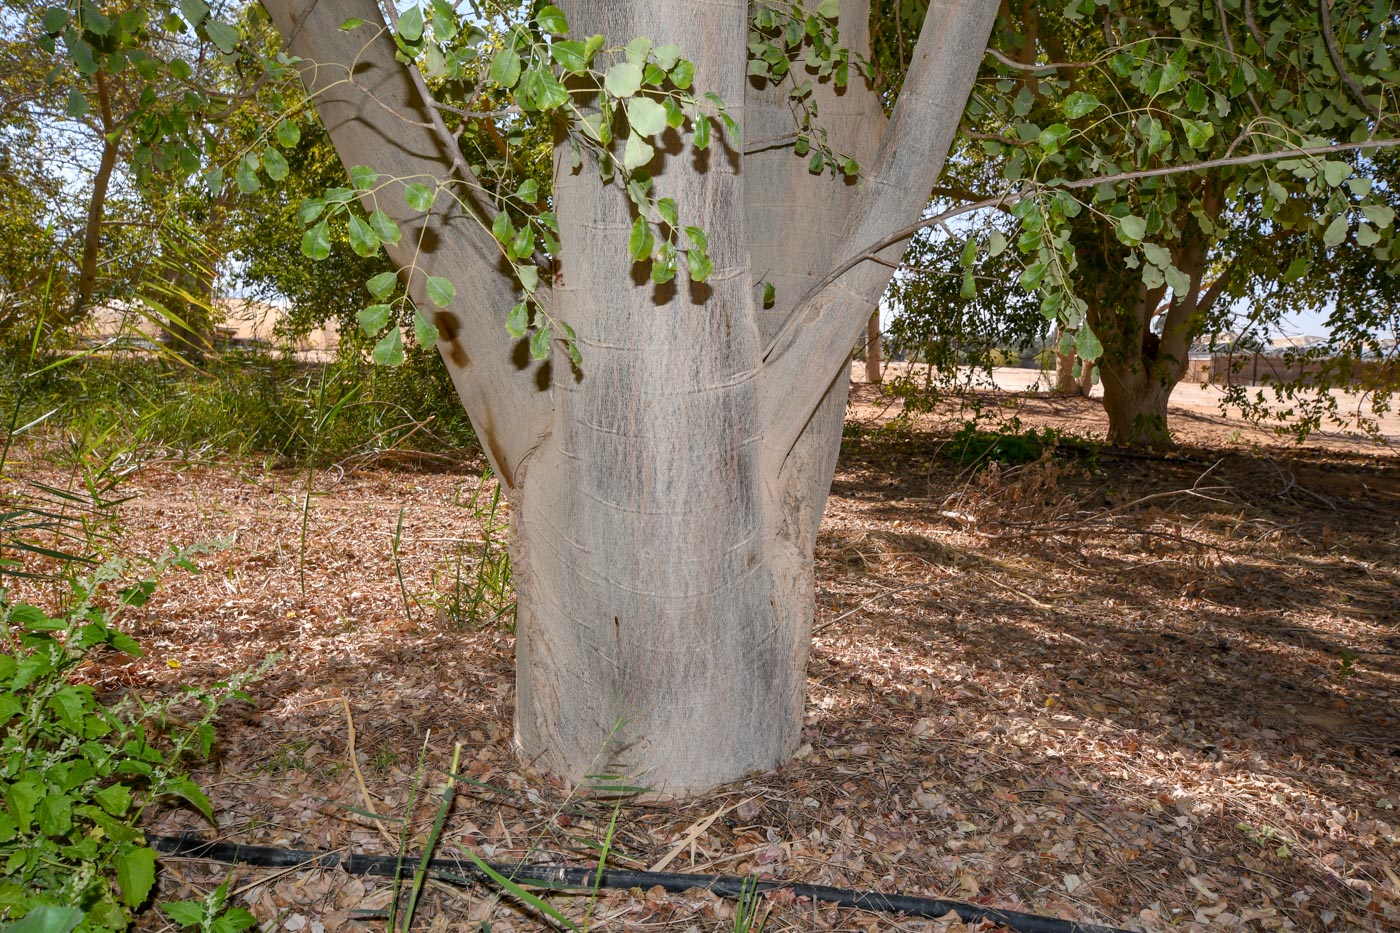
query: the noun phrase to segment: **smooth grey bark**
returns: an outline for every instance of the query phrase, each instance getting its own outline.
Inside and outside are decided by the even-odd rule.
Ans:
[[[719,145],[697,155],[681,137],[670,137],[650,167],[657,195],[674,198],[683,222],[705,228],[715,269],[708,282],[654,286],[626,254],[632,207],[618,188],[603,185],[590,164],[574,173],[559,150],[554,195],[562,248],[550,297],[551,313],[577,331],[584,364],[578,370],[556,351],[545,388],[511,366],[502,317],[514,300],[512,282],[498,269],[489,235],[462,209],[445,210],[433,219],[433,248],[418,265],[458,281],[457,346],[440,346],[472,417],[511,488],[515,512],[514,572],[518,596],[516,740],[522,757],[577,783],[597,774],[622,774],[661,793],[692,793],[784,762],[799,744],[813,606],[813,548],[835,466],[848,384],[843,366],[903,247],[890,243],[872,262],[860,258],[921,212],[955,130],[996,10],[995,0],[934,4],[897,115],[888,127],[870,88],[819,86],[821,118],[836,148],[857,158],[870,172],[855,184],[814,176],[786,149],[765,144],[795,131],[785,87],[763,88],[746,77],[747,1],[562,2],[574,34],[677,43],[696,64],[696,90],[717,92],[744,127],[750,152]],[[338,5],[329,15],[306,0],[264,0],[299,55],[320,66],[304,70],[342,160],[398,176],[463,172],[387,44],[334,34],[349,15],[379,23],[370,0]],[[840,11],[848,42],[864,48],[868,5],[848,0]],[[774,282],[778,301],[762,308],[761,282]],[[333,65],[358,60],[352,83]]]
[[[293,55],[300,57],[303,81],[346,170],[362,164],[396,180],[381,191],[371,205],[383,209],[404,232],[400,245],[385,248],[401,270],[418,269],[407,285],[420,309],[434,308],[425,291],[427,274],[448,274],[458,289],[453,306],[434,316],[442,338],[438,348],[494,470],[509,490],[518,488],[521,465],[548,423],[550,404],[538,366],[528,366],[501,324],[501,315],[515,303],[516,285],[504,271],[500,254],[489,232],[490,215],[472,203],[475,181],[457,153],[455,141],[440,132],[408,69],[394,59],[395,49],[375,0],[265,0],[264,4]],[[410,210],[404,201],[403,185],[415,181],[432,185],[444,179],[459,199],[439,191],[432,212],[425,217]],[[352,31],[338,28],[353,17],[365,23]]]

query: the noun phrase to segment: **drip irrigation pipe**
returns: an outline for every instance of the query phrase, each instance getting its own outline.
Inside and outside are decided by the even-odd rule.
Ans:
[[[716,875],[639,871],[607,868],[485,862],[492,871],[524,885],[582,890],[649,888],[659,886],[672,894],[699,888],[730,899],[771,891],[789,891],[793,896],[874,912],[890,912],[935,919],[954,913],[965,923],[988,921],[1021,933],[1129,933],[1117,928],[934,898],[853,890],[829,886]],[[420,866],[420,859],[407,856],[383,856],[208,842],[191,835],[161,836],[147,834],[147,840],[157,852],[172,857],[201,859],[263,867],[339,868],[353,875],[411,876]],[[428,862],[429,876],[445,882],[468,884],[489,880],[487,874],[471,862],[435,857]]]

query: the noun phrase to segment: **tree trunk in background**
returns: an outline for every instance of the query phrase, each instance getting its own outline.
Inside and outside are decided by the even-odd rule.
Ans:
[[[674,795],[699,791],[784,762],[799,745],[814,602],[813,551],[839,448],[851,353],[904,245],[895,243],[830,283],[823,277],[846,257],[861,256],[918,217],[951,143],[996,10],[993,0],[933,3],[889,129],[873,91],[857,83],[838,94],[824,81],[813,90],[834,145],[859,159],[863,175],[856,185],[812,175],[803,160],[777,147],[739,153],[726,140],[701,153],[669,130],[650,167],[656,195],[674,198],[682,223],[705,228],[715,271],[706,283],[651,284],[627,255],[632,208],[619,187],[603,185],[591,163],[571,172],[566,147],[558,148],[554,193],[562,247],[552,287],[542,293],[551,315],[575,328],[584,363],[576,369],[559,350],[545,366],[517,365],[502,324],[518,286],[498,271],[496,244],[469,210],[489,221],[490,206],[440,204],[426,221],[382,193],[378,202],[404,229],[403,245],[390,251],[422,308],[423,269],[455,279],[458,298],[437,317],[442,355],[514,509],[513,566],[518,597],[516,739],[522,758],[578,784],[603,773]],[[366,164],[394,179],[468,173],[384,36],[372,40],[338,28],[350,16],[378,23],[374,0],[263,0],[305,69],[324,123],[346,166]],[[694,93],[716,92],[752,141],[791,134],[793,119],[786,87],[759,87],[746,76],[748,8],[744,0],[718,2],[579,0],[563,4],[573,34],[674,42],[696,63]],[[842,39],[864,50],[869,7],[859,0],[841,3]],[[355,83],[337,80],[336,68],[311,68],[310,63],[355,61]],[[777,300],[761,308],[756,287],[771,280]]]
[[[867,382],[871,384],[880,384],[883,378],[882,369],[882,349],[879,311],[877,310],[870,317],[866,330],[865,353],[865,369]]]
[[[1104,405],[1109,421],[1108,441],[1114,445],[1166,450],[1172,443],[1167,424],[1168,399],[1177,381],[1154,376],[1139,369],[1135,370],[1105,363],[1101,369],[1101,379],[1104,389]]]
[[[1055,351],[1056,367],[1056,380],[1055,393],[1062,395],[1071,395],[1080,394],[1080,384],[1074,373],[1074,368],[1077,361],[1077,352],[1062,353]]]

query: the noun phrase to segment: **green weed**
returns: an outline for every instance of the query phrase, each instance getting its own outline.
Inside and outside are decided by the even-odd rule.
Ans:
[[[160,799],[181,799],[212,821],[212,804],[184,770],[189,757],[209,755],[214,739],[213,721],[223,703],[247,697],[242,688],[262,671],[242,674],[223,683],[149,703],[133,694],[111,703],[99,697],[84,672],[113,653],[139,656],[138,643],[114,624],[123,610],[146,603],[163,571],[173,566],[193,570],[193,550],[173,551],[147,564],[132,583],[133,561],[105,560],[86,576],[70,578],[70,596],[56,616],[31,603],[14,601],[0,588],[0,794],[6,805],[0,812],[0,860],[7,868],[0,886],[0,919],[25,918],[37,928],[86,931],[125,930],[148,898],[155,884],[156,856],[137,827],[147,806]],[[228,933],[237,933],[237,915]]]

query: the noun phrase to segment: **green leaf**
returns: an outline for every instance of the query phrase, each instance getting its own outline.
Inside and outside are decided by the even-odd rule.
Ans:
[[[1147,230],[1146,220],[1135,215],[1127,215],[1116,219],[1116,224],[1118,239],[1128,245],[1135,245],[1145,238]]]
[[[534,204],[538,199],[538,191],[536,182],[532,179],[526,179],[516,190],[514,197],[523,202],[529,204]]]
[[[632,131],[629,135],[624,151],[623,160],[624,168],[628,170],[636,169],[648,164],[654,156],[655,150],[642,135]]]
[[[1071,128],[1063,123],[1056,123],[1042,130],[1038,137],[1038,145],[1048,153],[1054,153],[1059,150],[1063,142],[1072,132]]]
[[[425,316],[421,311],[415,310],[414,317],[414,325],[415,337],[420,347],[429,348],[434,346],[440,338],[437,326]]]
[[[447,278],[440,276],[428,276],[426,282],[426,293],[431,302],[439,308],[447,308],[457,296],[456,286]]]
[[[286,149],[296,146],[300,140],[300,131],[297,124],[284,118],[278,124],[276,128],[276,137],[279,144]]]
[[[324,260],[330,255],[330,242],[328,221],[323,218],[317,225],[309,229],[304,233],[301,244],[301,253],[314,260]]]
[[[161,902],[160,907],[171,919],[181,926],[202,926],[204,922],[206,913],[206,906],[202,900],[187,900],[174,902]]]
[[[1183,296],[1189,293],[1191,288],[1191,277],[1171,263],[1162,268],[1166,283],[1177,297]]]
[[[706,253],[697,249],[692,249],[685,254],[689,268],[691,280],[698,283],[704,283],[713,272],[713,262]]]
[[[636,94],[641,86],[643,72],[640,65],[628,61],[618,63],[608,70],[604,82],[604,87],[609,94],[616,98],[622,99],[629,98]]]
[[[1345,240],[1349,227],[1349,217],[1344,213],[1334,218],[1324,231],[1322,239],[1324,244],[1329,247],[1335,247]]]
[[[1354,176],[1346,180],[1346,184],[1350,191],[1356,196],[1360,198],[1366,198],[1370,193],[1373,186],[1373,179],[1360,176]]]
[[[658,134],[665,129],[667,120],[666,108],[651,98],[639,97],[631,100],[627,103],[626,108],[629,124],[634,131],[648,137]]]
[[[547,324],[537,329],[531,336],[529,342],[529,347],[531,358],[537,361],[545,359],[550,355],[551,341],[551,331]]]
[[[93,794],[93,799],[107,812],[113,816],[120,817],[130,808],[132,797],[130,790],[123,784],[114,784],[98,791]]]
[[[46,904],[34,907],[18,921],[5,927],[5,933],[70,933],[84,920],[84,911],[70,907],[60,907]]]
[[[960,290],[960,297],[968,300],[975,298],[977,293],[976,280],[973,272],[969,270],[964,273]]]
[[[36,812],[38,825],[41,833],[52,838],[60,838],[66,835],[72,827],[72,798],[67,795],[50,790],[41,800]]]
[[[304,225],[309,224],[322,214],[326,205],[325,200],[318,198],[307,198],[302,201],[298,209],[298,221]]]
[[[1379,233],[1373,228],[1365,223],[1358,224],[1356,232],[1356,238],[1358,245],[1365,247],[1369,247],[1374,245],[1379,242],[1381,238]]]
[[[770,307],[774,304],[776,296],[776,290],[775,285],[771,282],[765,281],[763,284],[763,294],[762,303],[765,308]]]
[[[373,337],[379,333],[389,321],[391,314],[391,307],[387,304],[380,303],[371,305],[357,312],[356,319],[366,336]]]
[[[379,179],[379,175],[377,171],[367,166],[358,165],[351,168],[350,173],[351,184],[357,191],[367,192],[375,188]]]
[[[390,328],[384,337],[377,342],[371,353],[372,359],[378,364],[391,367],[398,367],[404,362],[404,352],[401,332],[397,326]]]
[[[704,114],[696,116],[694,123],[693,138],[695,147],[700,150],[704,150],[708,148],[711,140],[710,127],[710,121]]]
[[[655,47],[652,51],[652,55],[658,65],[665,71],[669,71],[681,60],[681,48],[674,44],[663,44]]]
[[[522,301],[514,306],[508,315],[505,324],[507,332],[514,338],[519,338],[524,336],[528,329],[528,308],[527,303]]]
[[[1070,119],[1078,119],[1092,112],[1102,105],[1100,100],[1090,92],[1076,91],[1067,96],[1062,107],[1065,116]]]
[[[144,902],[154,884],[156,857],[152,849],[144,847],[131,847],[119,852],[114,860],[123,902],[129,908],[134,909]]]
[[[351,31],[364,24],[365,20],[361,18],[353,17],[345,19],[340,25],[338,29],[345,31]]]
[[[562,68],[572,73],[581,73],[587,69],[588,61],[585,44],[578,40],[557,40],[550,44],[550,55]]]
[[[580,123],[586,135],[604,145],[610,144],[612,138],[611,128],[607,116],[598,112],[583,115]]]
[[[1310,265],[1308,261],[1305,257],[1300,256],[1293,259],[1282,276],[1285,283],[1290,283],[1299,279],[1307,273]]]
[[[529,258],[534,253],[534,237],[532,228],[528,225],[520,228],[508,248],[512,258],[521,259]]]
[[[257,157],[251,153],[247,153],[243,157],[235,174],[235,181],[241,193],[250,194],[258,190],[262,186],[256,174],[258,163]]]
[[[397,245],[401,238],[401,233],[399,228],[389,216],[380,209],[377,208],[370,213],[368,220],[371,227],[380,241],[392,245]]]
[[[514,237],[514,228],[509,216],[505,211],[500,211],[496,216],[492,225],[493,236],[500,244],[505,245]]]
[[[1043,279],[1048,267],[1044,261],[1038,261],[1025,268],[1020,277],[1019,282],[1023,289],[1030,291],[1038,287]]]
[[[989,257],[994,258],[1000,255],[1004,252],[1008,244],[1008,238],[999,230],[993,230],[989,237],[989,242],[988,251]]]
[[[415,43],[422,38],[424,27],[424,19],[422,9],[418,5],[414,4],[401,12],[398,21],[398,35],[407,42]]]
[[[68,117],[77,118],[85,116],[91,112],[87,99],[79,89],[75,87],[69,90],[65,111]]]
[[[1102,344],[1087,324],[1082,324],[1075,337],[1075,349],[1081,360],[1090,361],[1098,359],[1103,353]]]
[[[60,7],[50,7],[44,11],[41,20],[44,30],[48,33],[56,35],[62,32],[69,21],[68,11]]]
[[[417,182],[405,184],[405,201],[410,208],[416,211],[425,212],[431,209],[435,195],[434,191],[425,184]]]
[[[640,66],[645,62],[653,46],[652,40],[644,36],[638,36],[630,41],[625,48],[626,59],[630,63]]]
[[[839,13],[839,0],[821,0],[818,6],[818,14],[825,19],[834,19],[838,17]]]
[[[655,204],[656,210],[661,219],[673,227],[677,226],[678,222],[678,207],[676,201],[672,198],[667,197],[658,199]]]
[[[490,79],[505,88],[513,88],[518,81],[521,73],[521,62],[520,57],[510,46],[495,54],[489,72]]]
[[[539,282],[539,272],[537,267],[531,264],[524,264],[516,267],[516,273],[524,291],[530,295],[537,289]]]
[[[232,54],[237,46],[241,35],[237,28],[216,19],[211,18],[203,25],[210,40],[225,54]]]
[[[1214,136],[1215,128],[1211,123],[1182,117],[1181,121],[1185,130],[1188,145],[1192,148],[1202,148]]]
[[[1386,229],[1391,226],[1395,218],[1395,210],[1388,205],[1372,204],[1361,206],[1361,212],[1369,221],[1381,229]]]
[[[535,20],[544,32],[557,36],[567,35],[569,28],[567,19],[563,11],[556,6],[546,4],[537,15]]]
[[[386,271],[378,274],[369,279],[366,285],[368,291],[375,298],[382,301],[393,291],[397,281],[397,274],[392,271]]]
[[[525,74],[517,93],[517,97],[525,109],[552,110],[563,106],[569,99],[568,93],[549,67],[531,67]]]
[[[680,59],[673,68],[669,69],[669,76],[672,84],[679,90],[688,90],[693,82],[695,71],[694,63],[686,59]]]
[[[1184,80],[1186,72],[1186,56],[1187,50],[1184,46],[1170,58],[1160,74],[1160,79],[1154,92],[1154,96],[1162,94],[1174,88]]]
[[[367,222],[352,213],[349,217],[349,239],[352,250],[359,256],[367,258],[378,252],[380,244],[380,240]]]
[[[289,173],[288,163],[281,153],[275,148],[268,146],[264,151],[262,158],[263,167],[270,179],[275,182],[285,179]]]
[[[1353,173],[1352,166],[1344,162],[1334,161],[1325,161],[1322,167],[1323,177],[1329,187],[1337,187]]]
[[[730,143],[733,148],[738,149],[742,148],[742,140],[741,131],[738,123],[728,113],[720,112],[719,118],[724,127],[729,137]]]
[[[654,243],[654,238],[645,219],[639,216],[634,220],[629,238],[628,248],[629,254],[634,261],[640,261],[650,256]]]

